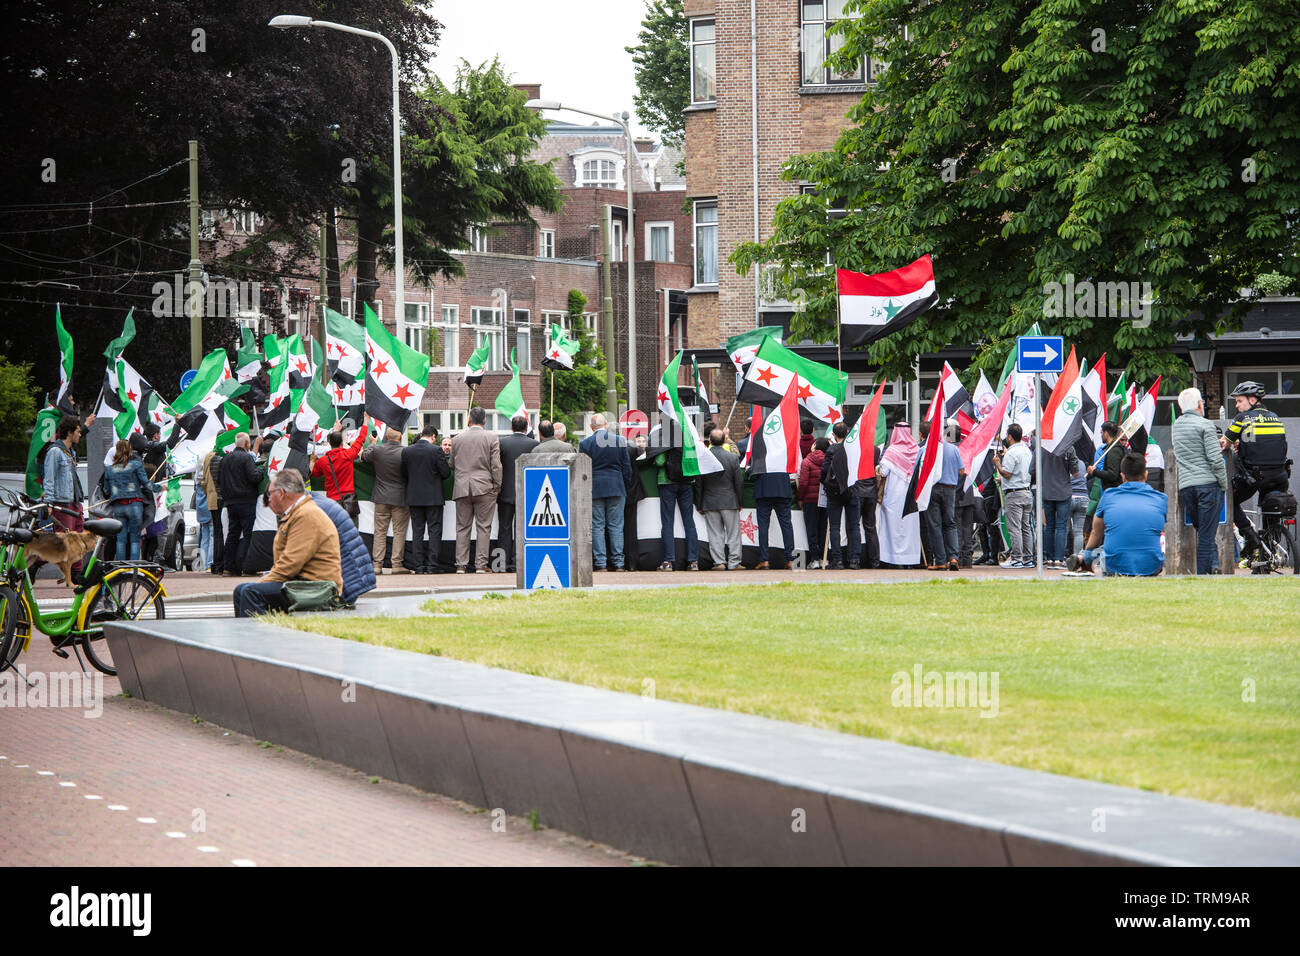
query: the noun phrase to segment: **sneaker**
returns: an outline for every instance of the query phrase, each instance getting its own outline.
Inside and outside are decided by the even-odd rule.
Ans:
[[[817,570],[821,569],[821,562],[814,560],[806,566],[807,570]]]
[[[456,570],[456,574],[466,574],[466,569],[463,567],[458,567]]]
[[[954,571],[959,570],[959,564],[957,559],[951,559],[946,566],[949,571]]]
[[[413,573],[411,569],[404,566],[399,566],[392,569],[391,573],[395,575],[408,574]]]
[[[830,560],[825,567],[826,570],[844,570],[844,564],[838,560]]]
[[[700,569],[698,561],[692,561],[688,563],[687,570],[690,571],[698,572]]]
[[[762,561],[755,565],[754,570],[759,571],[766,570],[770,570],[770,563],[766,561]]]
[[[662,562],[658,569],[660,572],[666,571],[670,572],[674,570],[672,562]]]
[[[852,570],[861,570],[861,565],[860,561],[852,561],[847,565],[847,569]]]
[[[947,566],[945,565],[927,565],[927,570],[934,571],[946,570]]]

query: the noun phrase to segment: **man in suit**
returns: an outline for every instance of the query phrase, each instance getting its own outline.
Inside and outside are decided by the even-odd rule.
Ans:
[[[737,456],[726,450],[724,431],[715,426],[709,435],[710,451],[722,465],[722,471],[700,476],[701,500],[700,511],[704,514],[708,530],[710,552],[714,569],[735,570],[740,567],[741,545],[739,526],[739,511],[743,498],[744,475]]]
[[[541,421],[538,430],[541,442],[534,451],[538,453],[574,453],[576,449],[566,441],[566,426],[560,422]]]
[[[389,427],[386,431],[382,442],[370,445],[361,452],[360,460],[373,464],[375,475],[371,498],[373,506],[373,530],[372,553],[375,575],[381,574],[386,552],[388,533],[391,525],[393,536],[391,564],[393,574],[413,573],[404,560],[406,538],[410,515],[406,502],[406,479],[401,441],[402,435],[398,429]]]
[[[474,407],[469,412],[470,428],[453,438],[450,462],[454,474],[453,497],[456,502],[456,573],[466,573],[469,561],[469,538],[471,522],[476,526],[476,547],[475,560],[476,572],[487,572],[492,518],[502,481],[501,450],[498,435],[483,429],[487,414],[482,407]]]
[[[437,428],[426,424],[421,434],[421,438],[402,451],[402,462],[406,478],[406,502],[410,512],[413,542],[412,547],[415,573],[428,574],[436,573],[442,538],[442,520],[444,503],[443,482],[450,474],[450,467],[445,454],[437,441]],[[426,528],[429,538],[427,546],[425,540]]]
[[[517,498],[516,477],[516,462],[520,457],[533,451],[538,447],[539,442],[525,434],[528,428],[528,419],[523,415],[513,417],[511,423],[512,433],[499,439],[502,473],[501,489],[497,500],[498,540],[504,552],[507,573],[516,573],[516,547],[514,531]]]
[[[624,570],[624,510],[626,495],[633,481],[633,475],[627,441],[621,436],[609,433],[606,417],[595,413],[590,421],[594,432],[580,443],[578,451],[592,459],[593,571],[604,571],[608,568],[618,571]],[[607,553],[605,540],[607,529],[609,534],[609,549]]]
[[[248,434],[240,432],[236,437],[235,447],[221,462],[217,478],[220,498],[226,510],[229,530],[223,548],[224,573],[228,576],[240,576],[253,533],[257,500],[260,496],[260,485],[266,471],[257,465],[252,452],[259,450],[262,440],[260,436],[254,444]]]

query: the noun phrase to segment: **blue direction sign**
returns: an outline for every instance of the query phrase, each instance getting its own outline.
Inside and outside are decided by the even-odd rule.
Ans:
[[[569,471],[568,467],[525,466],[523,470],[523,513],[525,517],[524,541],[569,541],[571,536],[569,505]]]
[[[191,369],[183,373],[180,379],[180,388],[182,392],[193,382],[197,375],[197,370]]]
[[[571,584],[570,559],[570,546],[566,543],[546,545],[525,544],[523,562],[525,586],[528,590],[541,589],[568,589]]]
[[[1059,373],[1063,371],[1065,355],[1063,336],[1022,336],[1017,338],[1017,357],[1016,370],[1020,373]]]
[[[1228,515],[1226,503],[1226,496],[1221,495],[1221,504],[1218,521],[1218,524],[1222,525],[1228,523]],[[1193,524],[1190,512],[1185,512],[1185,516],[1184,525],[1192,528]]]

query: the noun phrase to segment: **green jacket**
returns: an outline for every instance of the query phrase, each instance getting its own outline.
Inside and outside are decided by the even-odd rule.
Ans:
[[[1226,492],[1228,485],[1226,466],[1214,424],[1194,410],[1182,414],[1172,425],[1172,447],[1177,463],[1179,489],[1215,482]]]

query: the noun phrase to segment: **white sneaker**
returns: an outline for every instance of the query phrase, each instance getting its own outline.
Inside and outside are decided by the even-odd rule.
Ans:
[[[814,560],[807,565],[807,570],[819,570],[821,567],[821,562]]]

